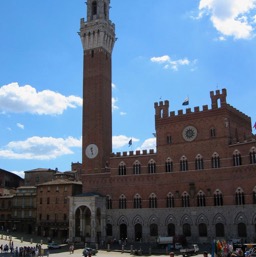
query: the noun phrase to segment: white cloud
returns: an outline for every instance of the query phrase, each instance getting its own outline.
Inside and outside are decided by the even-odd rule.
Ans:
[[[128,113],[124,112],[120,112],[121,117],[122,116],[124,116]]]
[[[10,171],[13,173],[17,175],[22,178],[26,177],[25,176],[24,171]]]
[[[192,63],[189,59],[185,58],[176,60],[172,60],[170,56],[166,55],[159,57],[152,57],[150,60],[153,62],[161,64],[164,64],[164,69],[171,69],[175,71],[177,71],[178,70],[180,66],[187,66],[192,64],[193,65],[195,64],[195,60],[192,61]]]
[[[77,147],[81,147],[82,143],[81,138],[77,139],[72,137],[65,138],[41,137],[35,136],[29,138],[24,141],[13,141],[7,144],[4,148],[0,149],[0,158],[5,159],[22,159],[47,160],[54,159],[61,156],[66,155],[73,154],[72,148]]]
[[[8,112],[17,113],[27,113],[43,115],[57,115],[61,114],[68,108],[75,108],[82,105],[82,98],[73,95],[67,96],[62,95],[59,93],[49,90],[45,90],[37,92],[36,89],[29,85],[21,86],[17,83],[13,83],[0,87],[0,112],[5,113],[10,113]]]
[[[134,143],[139,141],[139,139],[132,137],[128,137],[124,135],[120,135],[118,136],[113,136],[112,139],[112,144],[114,149],[123,148],[121,147],[127,146],[128,148],[128,144],[130,140],[131,138],[134,145]]]
[[[256,0],[221,0],[201,0],[199,4],[199,18],[203,17],[203,15],[209,15],[214,27],[219,32],[224,36],[231,36],[237,39],[248,39],[252,37],[255,30],[255,25],[253,28],[253,23],[255,22]]]
[[[155,138],[150,138],[146,139],[138,149],[139,150],[147,150],[154,149],[152,150],[156,151],[156,138],[154,137]]]
[[[118,102],[118,98],[116,98],[112,97],[112,111],[119,109],[119,107],[115,104]]]
[[[24,129],[24,125],[20,123],[15,124],[18,125],[16,126],[22,129]]]

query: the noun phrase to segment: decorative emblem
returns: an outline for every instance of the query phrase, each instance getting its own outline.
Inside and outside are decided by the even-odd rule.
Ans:
[[[192,141],[197,137],[197,129],[195,127],[191,126],[186,126],[188,127],[185,127],[182,134],[184,139],[187,141],[191,142]]]

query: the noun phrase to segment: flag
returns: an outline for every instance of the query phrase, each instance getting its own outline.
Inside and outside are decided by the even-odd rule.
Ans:
[[[255,130],[256,128],[256,121],[253,127]]]
[[[183,101],[182,105],[189,105],[189,98],[188,97]]]
[[[130,139],[128,144],[129,148],[132,144],[132,139]]]

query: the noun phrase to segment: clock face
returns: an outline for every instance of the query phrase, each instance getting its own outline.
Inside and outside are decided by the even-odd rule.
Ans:
[[[85,152],[86,156],[90,159],[91,159],[95,158],[98,154],[98,149],[97,145],[93,144],[91,144],[87,146]]]
[[[188,127],[185,127],[182,134],[184,139],[187,141],[192,141],[196,138],[197,134],[197,129],[195,127],[191,126],[186,126]]]

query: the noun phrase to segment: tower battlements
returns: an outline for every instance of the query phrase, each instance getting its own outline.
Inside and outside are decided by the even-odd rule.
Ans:
[[[218,108],[218,101],[220,101],[220,107],[222,107],[226,105],[227,90],[223,88],[221,93],[220,90],[216,90],[214,94],[214,91],[211,91],[210,94],[212,105],[212,109],[214,109]]]
[[[227,92],[225,88],[220,91],[221,90],[212,91],[210,92],[211,104],[211,108],[207,105],[203,105],[201,111],[199,106],[195,106],[192,110],[192,108],[186,108],[185,110],[181,109],[177,111],[177,115],[174,111],[169,112],[169,102],[168,100],[157,102],[154,103],[155,113],[155,118],[156,120],[168,118],[179,117],[190,114],[202,113],[204,112],[222,108],[226,108],[230,111],[234,112],[241,117],[245,119],[250,119],[249,117],[240,111],[230,105],[226,102]]]
[[[126,157],[128,156],[132,157],[137,156],[142,156],[151,155],[155,154],[155,153],[154,149],[150,149],[148,150],[144,150],[128,151],[128,152],[126,151],[122,152],[112,153],[110,157],[112,158],[117,157]]]

